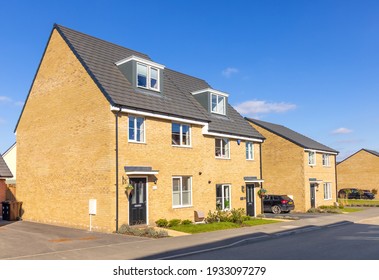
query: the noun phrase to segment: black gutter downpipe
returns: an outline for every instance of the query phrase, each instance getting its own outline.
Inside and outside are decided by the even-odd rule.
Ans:
[[[119,219],[118,220],[119,213],[118,209],[119,210],[118,202],[119,192],[118,194],[119,186],[119,171],[118,173],[119,160],[118,133],[118,122],[119,114],[121,111],[121,109],[115,113],[116,120],[115,121],[115,135],[116,139],[115,143],[116,147],[115,146],[116,158],[116,181],[116,220],[115,218],[116,224],[116,232],[118,232],[118,225]]]
[[[262,160],[262,146],[263,142],[262,141],[259,145],[260,151],[260,178],[262,181],[263,177],[262,164],[263,161]],[[264,215],[264,209],[263,202],[263,198],[261,198],[261,215]],[[263,182],[261,182],[260,184],[261,190],[263,187]]]

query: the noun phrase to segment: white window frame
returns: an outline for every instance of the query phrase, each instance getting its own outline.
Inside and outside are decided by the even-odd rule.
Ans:
[[[246,148],[246,160],[254,160],[255,153],[254,148],[254,143],[252,142],[246,142],[245,146]]]
[[[229,184],[221,184],[221,194],[222,192],[221,201],[221,209],[218,209],[224,211],[231,210],[232,208],[232,189],[231,191],[232,186]],[[225,197],[225,187],[228,187],[228,193],[229,203],[229,207],[225,207],[225,199],[228,197]],[[217,198],[218,200],[217,193],[217,184],[216,187],[216,210],[217,208]]]
[[[325,182],[323,183],[324,195],[324,200],[332,200],[332,184],[329,182]]]
[[[322,157],[323,166],[325,167],[329,167],[331,166],[330,163],[330,155],[328,154],[323,154]]]
[[[192,207],[193,201],[192,181],[192,177],[190,176],[173,176],[172,179],[172,184],[171,188],[172,192],[172,207],[175,208],[183,208]],[[190,204],[183,205],[183,177],[188,178],[189,178],[189,184],[190,200]],[[174,179],[179,179],[180,181],[180,190],[176,192],[173,190],[174,185],[173,183]],[[180,204],[176,205],[174,205],[174,194],[177,193],[181,194],[180,195]]]
[[[308,151],[308,165],[311,166],[315,166],[316,164],[316,151],[312,150]],[[313,160],[311,163],[311,153],[313,156]]]
[[[228,138],[215,138],[215,157],[218,159],[230,159],[230,142]],[[219,156],[216,155],[216,150],[217,144],[216,146],[216,141],[220,141],[221,143],[220,148],[221,155]],[[228,153],[226,155],[224,145],[222,145],[224,140],[225,141],[227,142],[227,151]]]
[[[180,126],[180,130],[179,134],[180,138],[180,143],[178,144],[173,144],[172,141],[172,128],[171,131],[171,140],[172,146],[179,147],[191,147],[192,145],[192,130],[191,125],[187,124],[180,123],[174,122],[173,121],[172,126],[175,124]],[[183,142],[183,126],[188,126],[189,128],[189,143],[188,145],[184,143]]]
[[[214,113],[222,115],[226,115],[226,97],[222,95],[213,93],[212,94],[211,92],[210,101],[211,112]],[[223,98],[223,110],[224,111],[220,112],[221,109],[219,107],[219,98]],[[213,96],[216,96],[216,110],[213,110]]]
[[[137,87],[152,90],[160,92],[160,69],[156,67],[151,66],[143,63],[137,62],[136,73],[136,83]],[[146,75],[146,79],[147,79],[146,83],[146,87],[138,85],[138,73],[139,75],[138,68],[138,64],[147,68]],[[153,69],[157,71],[157,88],[152,87],[151,84],[151,69]]]
[[[129,115],[128,118],[128,142],[135,143],[146,143],[146,120],[144,117],[132,115]],[[141,136],[143,137],[142,141],[138,141],[137,138],[137,119],[143,119],[143,133]],[[134,139],[130,139],[130,118],[134,118],[134,122],[133,120],[134,126]]]

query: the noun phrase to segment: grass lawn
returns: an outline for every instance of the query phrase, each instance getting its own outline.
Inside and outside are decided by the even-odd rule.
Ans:
[[[355,212],[362,211],[365,209],[361,207],[359,208],[346,207],[342,209],[341,208],[342,212],[349,213]]]
[[[340,204],[347,205],[378,205],[379,207],[379,200],[375,200],[359,199],[338,199],[338,201]]]
[[[258,219],[251,219],[253,220],[245,221],[244,223],[241,227],[241,225],[230,222],[224,222],[205,224],[198,224],[180,225],[168,228],[177,231],[194,234],[197,233],[208,232],[227,229],[238,228],[245,226],[253,226],[266,224],[275,223],[279,221],[270,220]]]

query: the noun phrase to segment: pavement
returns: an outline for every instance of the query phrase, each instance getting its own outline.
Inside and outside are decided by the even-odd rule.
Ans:
[[[350,223],[355,223],[379,225],[379,208],[368,208],[364,211],[342,214],[307,214],[299,219],[278,223],[234,229],[159,239],[153,239],[123,235],[102,233],[23,221],[11,222],[0,220],[0,259],[17,259],[32,260],[36,259],[49,260],[113,260],[148,259],[169,259],[173,257],[190,255],[195,253],[242,245],[270,238],[279,238],[284,235],[293,234],[299,234],[324,227],[332,227]]]

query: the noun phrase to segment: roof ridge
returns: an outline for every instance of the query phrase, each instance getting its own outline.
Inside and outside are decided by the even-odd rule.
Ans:
[[[55,23],[53,29],[55,28],[60,30],[65,29],[71,32],[79,34],[83,36],[83,35],[102,42],[106,44],[109,44],[122,49],[130,51],[136,53],[141,54],[141,55],[146,57],[150,60],[153,61],[150,57],[150,56],[142,52],[122,46],[122,45],[111,42],[104,39],[99,38],[80,31],[75,30],[59,24]]]

